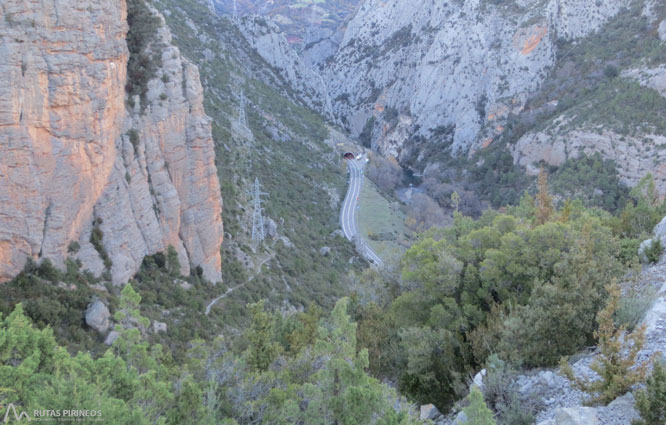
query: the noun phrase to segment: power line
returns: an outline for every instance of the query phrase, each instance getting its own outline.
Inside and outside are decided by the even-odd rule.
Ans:
[[[267,193],[261,192],[261,188],[257,177],[255,177],[254,187],[253,191],[254,199],[253,222],[252,233],[252,241],[261,241],[265,239],[263,219],[261,203],[261,196]]]

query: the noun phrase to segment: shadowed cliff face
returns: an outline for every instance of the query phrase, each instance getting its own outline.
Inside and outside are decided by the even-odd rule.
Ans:
[[[200,265],[209,280],[221,280],[219,246],[222,240],[221,201],[215,166],[209,118],[203,112],[201,87],[196,68],[182,59],[176,47],[162,46],[163,64],[156,77],[169,74],[168,83],[156,78],[151,81],[143,114],[138,105],[131,114],[125,110],[125,90],[128,53],[125,39],[128,28],[125,2],[83,1],[66,0],[46,5],[9,0],[0,9],[0,52],[5,59],[0,64],[0,282],[20,272],[27,258],[49,258],[61,266],[68,255],[80,259],[84,266],[96,274],[110,271],[114,284],[124,283],[136,272],[144,256],[174,246],[186,274],[192,265]],[[168,30],[161,28],[158,36],[165,44],[171,40]],[[80,250],[67,253],[71,242],[79,242]],[[99,242],[94,247],[90,240],[94,228]],[[126,133],[133,128],[138,136],[131,141]]]

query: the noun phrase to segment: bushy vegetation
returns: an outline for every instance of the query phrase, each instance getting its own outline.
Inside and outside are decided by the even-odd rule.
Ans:
[[[646,389],[638,392],[636,396],[636,407],[640,415],[641,419],[633,421],[632,425],[658,425],[666,423],[666,367],[663,361],[656,361],[651,375],[647,380],[647,384]]]
[[[157,71],[161,66],[162,60],[159,46],[154,46],[155,50],[150,49],[151,45],[157,41],[157,31],[162,23],[161,19],[153,14],[143,0],[127,0],[127,20],[130,27],[126,37],[128,49],[130,54],[127,66],[127,80],[126,89],[129,105],[133,106],[134,96],[139,95],[142,109],[146,107],[146,96],[148,89],[148,82],[157,76]]]
[[[483,394],[488,407],[492,409],[496,414],[498,424],[503,425],[531,425],[535,422],[538,403],[533,399],[534,395],[529,395],[527,399],[519,394],[516,387],[515,378],[518,372],[511,367],[507,362],[500,359],[498,355],[494,354],[488,357],[486,364],[486,375],[483,379]]]
[[[41,329],[50,327],[53,334],[61,343],[65,344],[73,350],[84,350],[93,349],[97,340],[97,336],[95,332],[85,326],[84,313],[88,305],[92,300],[95,293],[89,286],[98,282],[91,273],[81,273],[80,264],[75,261],[67,260],[66,265],[66,271],[61,271],[54,266],[51,261],[45,259],[39,265],[29,259],[21,273],[9,282],[2,283],[2,297],[0,297],[0,313],[8,315],[13,311],[17,304],[21,303],[24,314],[28,315],[33,323]]]
[[[110,270],[113,264],[111,259],[103,244],[103,238],[104,234],[100,227],[102,223],[102,218],[97,218],[94,222],[89,241],[93,246],[103,261],[104,265],[107,270]]]
[[[314,301],[329,310],[345,292],[346,276],[355,253],[352,245],[334,233],[339,227],[338,206],[331,203],[332,197],[344,195],[346,179],[340,164],[340,157],[326,141],[329,131],[323,119],[305,106],[277,73],[261,59],[229,20],[210,13],[205,4],[192,0],[166,0],[153,5],[170,11],[165,17],[174,37],[174,42],[185,56],[199,67],[200,77],[204,90],[204,105],[206,112],[213,120],[213,133],[218,171],[225,207],[222,214],[227,236],[222,248],[224,283],[227,288],[237,288],[212,308],[211,314],[221,315],[228,326],[239,328],[247,326],[248,312],[244,305],[266,299],[266,306],[289,304],[304,308]],[[256,176],[266,194],[263,204],[266,222],[269,218],[277,223],[278,237],[255,246],[251,240],[251,197],[246,194]],[[231,126],[238,113],[238,97],[242,86],[247,100],[246,115],[252,138],[247,138],[235,133]],[[350,267],[359,272],[365,264],[357,259]],[[326,257],[318,251],[325,246],[332,249]],[[273,135],[277,132],[285,137],[276,139]]]
[[[625,325],[616,326],[614,318],[619,306],[621,290],[618,284],[615,282],[606,287],[610,295],[606,306],[597,315],[598,330],[594,333],[599,345],[600,355],[596,357],[590,368],[599,375],[601,379],[591,380],[587,378],[579,378],[575,377],[573,370],[565,358],[561,360],[561,369],[565,376],[582,390],[588,393],[591,397],[586,401],[591,404],[598,403],[607,404],[626,393],[636,384],[644,380],[650,361],[637,362],[637,357],[645,342],[645,327],[642,326],[627,334]]]
[[[258,341],[267,339],[277,346],[276,333],[268,334],[269,329],[290,329],[290,325],[277,326],[282,318],[265,312],[261,304],[253,306],[250,345],[243,351],[232,353],[221,339],[208,343],[193,339],[183,360],[176,363],[160,344],[150,344],[144,337],[149,320],[139,314],[141,296],[128,284],[123,290],[115,316],[120,336],[102,356],[93,359],[89,354],[70,354],[55,342],[51,328],[35,329],[20,304],[6,317],[0,316],[0,416],[5,413],[5,407],[11,402],[20,410],[59,409],[74,407],[97,411],[105,423],[122,424],[247,424],[256,423],[279,424],[300,423],[304,424],[337,423],[343,425],[365,424],[406,425],[418,423],[404,407],[393,407],[399,400],[394,391],[364,373],[368,362],[368,352],[356,348],[356,326],[347,314],[347,299],[339,301],[330,316],[317,321],[316,327],[309,327],[311,343],[286,355],[265,357]],[[259,370],[252,360],[257,358],[267,359]],[[80,418],[79,423],[95,423],[96,418]],[[288,337],[299,331],[289,331]]]
[[[371,351],[370,369],[379,376],[397,377],[399,388],[419,402],[433,402],[444,408],[464,394],[467,376],[482,365],[490,355],[496,354],[511,365],[532,367],[556,365],[560,359],[594,343],[607,330],[594,320],[607,303],[609,282],[624,275],[625,269],[620,240],[620,220],[598,209],[588,209],[580,202],[569,202],[559,208],[552,202],[544,172],[536,198],[524,194],[519,206],[507,208],[505,212],[487,211],[477,220],[456,213],[452,227],[427,231],[405,254],[396,275],[380,278],[389,295],[374,303],[360,304],[354,311],[359,322],[361,343]],[[509,415],[516,424],[530,419],[514,415],[518,410],[531,411],[508,394],[499,402],[493,395],[489,399],[498,413]]]
[[[644,254],[648,264],[653,264],[659,262],[660,259],[663,252],[663,248],[662,243],[660,238],[656,238],[651,240],[649,246],[644,250]]]
[[[615,162],[611,160],[604,160],[598,152],[590,156],[584,155],[566,161],[560,166],[551,168],[550,186],[553,193],[564,198],[575,199],[580,199],[588,206],[598,207],[611,212],[615,212],[621,210],[629,199],[629,188],[620,181]]]
[[[463,410],[467,418],[466,424],[473,425],[495,425],[496,423],[494,419],[493,413],[486,405],[484,401],[483,395],[479,389],[473,386],[467,398],[468,406]]]

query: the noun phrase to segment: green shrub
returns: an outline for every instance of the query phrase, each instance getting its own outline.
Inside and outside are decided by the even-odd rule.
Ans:
[[[629,188],[620,181],[616,163],[609,159],[604,160],[598,152],[590,156],[582,155],[576,158],[570,158],[560,166],[551,170],[549,181],[550,187],[554,194],[567,198],[583,200],[585,206],[599,207],[611,212],[616,212],[624,206],[629,198]]]
[[[638,251],[641,243],[641,239],[623,238],[619,240],[619,249],[620,247],[619,258],[623,264],[628,265],[638,260]]]
[[[496,425],[492,411],[486,406],[481,390],[473,386],[467,399],[469,405],[465,408],[463,410],[467,417],[467,421],[465,423],[469,425]]]
[[[498,356],[493,354],[488,359],[486,363],[486,375],[483,380],[483,396],[489,408],[494,411],[498,419],[499,425],[532,425],[536,418],[536,404],[531,400],[522,400],[514,388],[514,384],[515,373],[506,362],[501,360]]]
[[[68,248],[68,253],[77,253],[79,250],[80,249],[80,245],[78,241],[73,241],[69,243]]]
[[[90,238],[90,242],[98,253],[103,261],[104,265],[107,270],[110,270],[113,264],[103,244],[103,231],[100,229],[101,219],[97,219],[94,224],[92,229]]]
[[[624,291],[619,303],[618,309],[615,314],[615,321],[617,326],[625,326],[628,331],[633,331],[636,326],[642,321],[646,313],[654,303],[656,293],[656,289],[652,285],[641,286],[639,281],[640,275],[640,267],[636,267],[631,271],[632,275],[631,281],[628,289]]]
[[[647,248],[643,251],[647,260],[648,264],[658,263],[660,259],[663,252],[663,248],[662,243],[660,238],[654,238],[651,242]]]
[[[642,419],[633,421],[631,425],[662,425],[666,423],[666,367],[663,361],[656,361],[651,375],[647,380],[646,389],[637,392],[635,405]]]
[[[148,89],[148,82],[156,76],[157,71],[162,65],[159,51],[152,53],[148,51],[151,44],[157,40],[157,31],[161,24],[161,19],[153,14],[143,0],[128,0],[127,5],[127,18],[129,29],[126,39],[130,55],[128,61],[126,91],[130,100],[136,95],[140,95],[142,111],[146,106],[146,96]]]
[[[597,314],[598,329],[595,333],[600,353],[593,362],[590,368],[599,375],[600,379],[590,380],[586,377],[580,378],[575,376],[572,368],[564,357],[560,361],[561,372],[576,386],[589,394],[588,404],[599,403],[607,404],[626,393],[636,384],[645,378],[650,360],[638,362],[638,355],[643,347],[645,340],[645,326],[636,329],[631,333],[626,332],[626,326],[616,327],[614,317],[618,309],[621,292],[619,285],[615,281],[606,288],[609,294],[607,305]]]

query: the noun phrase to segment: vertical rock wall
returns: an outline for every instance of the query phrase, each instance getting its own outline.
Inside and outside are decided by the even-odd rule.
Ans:
[[[63,0],[46,4],[34,1],[6,0],[0,10],[0,56],[7,59],[0,62],[0,281],[9,279],[21,270],[27,258],[49,258],[61,266],[68,255],[79,257],[85,267],[99,275],[106,270],[100,254],[89,241],[94,225],[103,232],[102,245],[112,263],[110,270],[114,283],[123,284],[137,271],[144,256],[174,246],[178,251],[183,273],[189,273],[191,266],[200,265],[207,278],[217,282],[221,276],[219,246],[222,240],[221,202],[209,119],[203,111],[201,86],[196,68],[183,59],[174,46],[162,47],[163,66],[151,83],[145,110],[125,111],[126,66],[128,55],[125,39],[127,31],[125,2]],[[82,248],[76,253],[68,253],[68,245],[77,240]],[[168,31],[164,26],[158,35],[166,44],[171,40]],[[130,129],[136,130],[140,140],[132,144],[127,134]]]

